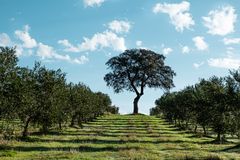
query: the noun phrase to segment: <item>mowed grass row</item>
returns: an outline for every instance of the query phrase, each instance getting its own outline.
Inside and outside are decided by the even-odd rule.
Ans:
[[[203,138],[198,138],[193,134],[182,131],[167,123],[163,120],[155,117],[142,115],[107,115],[99,118],[95,121],[84,125],[83,129],[77,128],[67,128],[60,132],[56,132],[46,135],[36,135],[32,134],[26,141],[19,141],[15,140],[9,141],[1,141],[0,152],[0,160],[23,159],[97,159],[95,160],[116,159],[122,160],[129,159],[182,159],[203,159],[207,157],[218,157],[224,159],[240,159],[240,147],[233,143],[219,145],[210,143],[214,138],[201,137]]]

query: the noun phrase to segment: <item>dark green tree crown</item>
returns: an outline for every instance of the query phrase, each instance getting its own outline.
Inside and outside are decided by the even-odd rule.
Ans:
[[[105,75],[104,79],[107,83],[107,86],[112,86],[114,90],[117,94],[125,89],[129,91],[142,93],[136,90],[139,86],[142,90],[146,86],[150,88],[159,88],[167,90],[174,87],[173,80],[173,76],[176,75],[172,69],[164,64],[165,57],[150,50],[142,49],[131,49],[127,50],[118,56],[111,58],[106,64],[113,71]]]

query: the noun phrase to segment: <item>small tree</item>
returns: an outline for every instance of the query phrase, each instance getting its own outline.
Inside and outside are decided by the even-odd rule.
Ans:
[[[175,74],[171,67],[165,65],[164,63],[165,57],[150,50],[142,49],[131,49],[127,50],[118,56],[111,58],[106,64],[113,71],[105,75],[104,79],[107,83],[107,86],[113,87],[114,91],[118,93],[124,90],[124,89],[128,91],[135,92],[136,96],[133,102],[134,107],[133,112],[134,114],[138,114],[138,102],[141,97],[144,93],[144,87],[155,88],[161,88],[165,90],[169,90],[170,88],[174,87],[173,81],[173,77]]]
[[[22,135],[23,137],[27,137],[28,133],[28,128],[30,123],[34,120],[36,116],[36,112],[38,108],[38,100],[36,97],[37,92],[38,92],[35,88],[36,84],[36,80],[34,76],[34,71],[30,69],[23,67],[24,68],[20,68],[19,75],[21,80],[20,83],[21,84],[20,87],[21,93],[20,91],[18,97],[19,95],[20,102],[18,108],[18,113],[17,111],[18,116],[22,122],[23,124],[23,128]]]
[[[17,65],[18,59],[15,53],[16,53],[16,49],[15,48],[3,47],[0,46],[0,118],[4,118],[11,119],[15,117],[16,110],[15,111],[18,101],[17,94],[18,96],[18,85],[19,81],[17,77]]]
[[[18,59],[15,53],[16,53],[16,49],[15,48],[3,47],[0,46],[0,120],[4,120],[1,122],[3,122],[0,128],[0,132],[2,132],[3,137],[9,139],[13,137],[13,135],[15,128],[13,123],[11,123],[11,120],[17,116],[17,110],[19,103],[19,97],[18,99],[19,91],[19,79],[17,76],[18,67],[17,66]]]

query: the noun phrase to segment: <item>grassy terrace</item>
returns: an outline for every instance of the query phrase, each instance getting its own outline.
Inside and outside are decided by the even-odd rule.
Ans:
[[[240,159],[240,146],[234,143],[219,145],[211,143],[212,138],[197,138],[192,134],[181,131],[160,119],[154,117],[141,115],[134,116],[130,115],[113,115],[102,117],[95,121],[84,125],[84,129],[68,128],[59,133],[54,133],[47,135],[31,135],[27,141],[1,141],[0,148],[0,160],[11,159],[91,159],[98,159],[96,160],[107,159],[159,159],[203,159],[207,157],[218,157],[224,159]]]

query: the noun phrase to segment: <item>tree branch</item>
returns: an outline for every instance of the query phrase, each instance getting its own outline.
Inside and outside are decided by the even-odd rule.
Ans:
[[[134,84],[134,80],[132,78],[131,80],[130,73],[127,69],[126,73],[127,71],[127,76],[130,82],[130,84],[133,88],[136,94],[139,95],[140,94],[138,90],[137,89]]]

